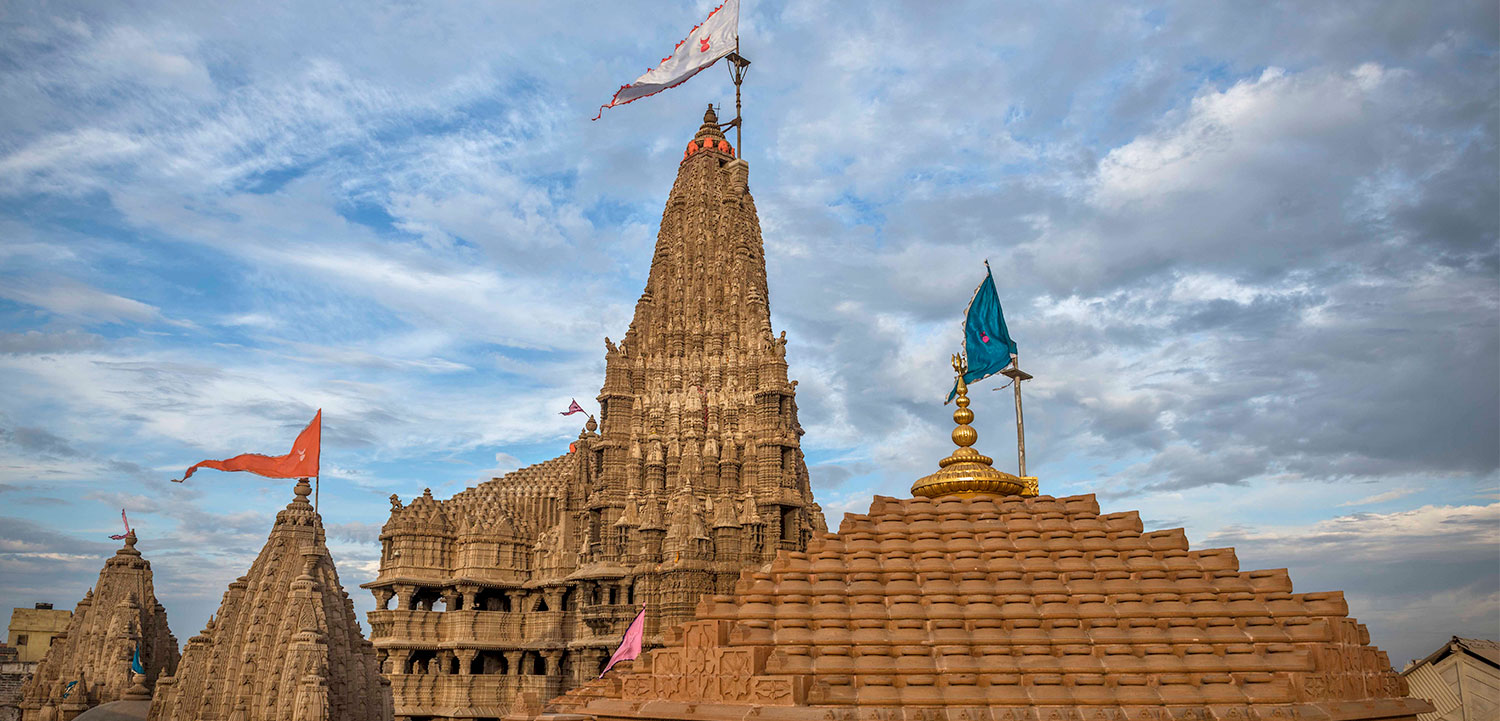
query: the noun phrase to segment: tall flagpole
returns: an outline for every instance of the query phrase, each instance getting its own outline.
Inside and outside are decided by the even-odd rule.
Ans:
[[[1012,354],[1012,365],[1000,373],[1011,378],[1014,389],[1014,396],[1017,422],[1018,450],[1018,475],[1023,478],[1027,478],[1026,469],[1026,460],[1024,436],[1024,427],[1020,381],[1032,379],[1031,375],[1019,369],[1019,359],[1018,354]]]
[[[736,128],[736,146],[739,159],[745,159],[742,142],[742,117],[741,86],[751,62],[738,53],[738,38],[736,38],[736,50],[725,57],[729,62],[728,66],[736,89],[736,118],[730,123]]]

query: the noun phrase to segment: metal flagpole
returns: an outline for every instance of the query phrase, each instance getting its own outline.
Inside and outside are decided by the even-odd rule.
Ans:
[[[742,117],[741,86],[751,62],[738,53],[738,37],[736,43],[736,50],[725,57],[729,62],[728,66],[736,89],[736,118],[725,126],[732,125],[736,128],[736,146],[739,158],[743,160],[744,156],[742,141]]]
[[[1024,427],[1020,381],[1032,379],[1031,375],[1019,369],[1019,359],[1018,354],[1012,354],[1012,365],[1000,373],[1011,378],[1014,389],[1018,442],[1018,475],[1023,478],[1027,478],[1024,434]]]

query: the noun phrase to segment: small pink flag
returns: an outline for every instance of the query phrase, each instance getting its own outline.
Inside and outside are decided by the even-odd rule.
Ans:
[[[111,535],[110,540],[123,540],[129,535],[130,529],[125,509],[122,509],[122,520],[124,524],[126,533],[118,535]]]
[[[599,677],[600,678],[619,662],[636,659],[641,653],[644,632],[644,615],[646,610],[644,606],[628,627],[618,648],[611,657]]]
[[[568,416],[574,413],[587,413],[576,401],[576,399],[572,399],[568,410],[564,412],[560,412],[560,415]]]

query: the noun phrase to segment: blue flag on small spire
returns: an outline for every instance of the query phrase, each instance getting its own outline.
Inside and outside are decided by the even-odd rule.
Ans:
[[[139,643],[137,643],[135,649],[133,658],[131,664],[131,669],[133,673],[145,675],[145,669],[141,661]]]
[[[965,383],[972,383],[1000,372],[1010,365],[1012,358],[1017,352],[1017,346],[1008,333],[997,291],[989,266],[986,260],[986,277],[978,287],[967,309],[964,330],[964,346],[967,368],[963,377]],[[944,404],[952,402],[957,394],[957,382]]]

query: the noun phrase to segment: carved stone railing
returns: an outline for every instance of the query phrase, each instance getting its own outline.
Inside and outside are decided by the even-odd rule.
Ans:
[[[386,677],[391,680],[393,695],[397,702],[395,716],[430,716],[434,714],[500,718],[507,714],[517,693],[533,692],[536,698],[543,700],[549,699],[561,693],[561,680],[542,676],[522,675],[485,674],[481,675],[394,675]]]
[[[444,614],[437,612],[409,610],[377,610],[369,613],[368,617],[371,627],[371,640],[390,639],[404,639],[421,641],[438,639],[438,620]]]

